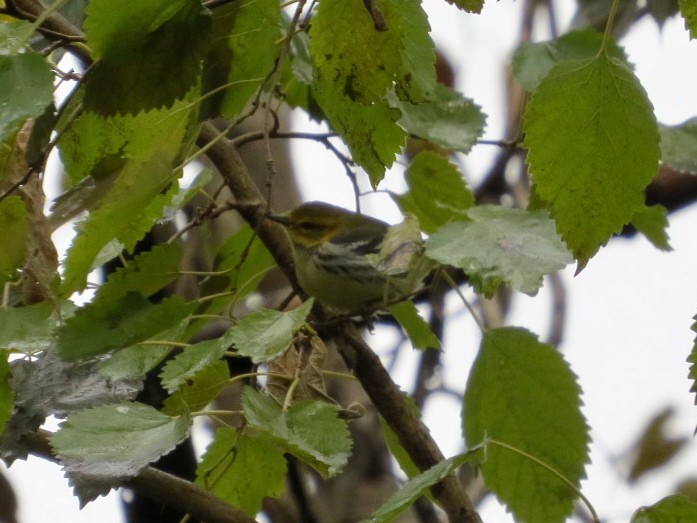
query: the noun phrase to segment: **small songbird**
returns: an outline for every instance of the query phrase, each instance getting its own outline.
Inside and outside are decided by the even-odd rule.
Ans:
[[[297,280],[304,291],[324,304],[340,312],[364,312],[371,309],[378,309],[407,297],[421,286],[423,280],[436,264],[423,256],[423,244],[418,224],[412,215],[399,225],[390,226],[383,221],[322,202],[308,202],[282,215],[273,215],[269,218],[285,226],[292,242]]]

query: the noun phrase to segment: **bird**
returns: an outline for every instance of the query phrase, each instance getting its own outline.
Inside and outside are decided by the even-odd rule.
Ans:
[[[380,220],[323,202],[314,201],[305,203],[286,213],[278,215],[269,215],[270,219],[284,226],[292,244],[297,279],[303,290],[323,304],[340,313],[378,310],[408,297],[420,287],[424,279],[436,264],[424,256],[423,242],[416,218],[409,214],[402,223],[391,226]]]

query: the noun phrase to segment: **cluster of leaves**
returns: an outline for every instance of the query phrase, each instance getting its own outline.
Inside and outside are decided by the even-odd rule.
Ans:
[[[130,4],[112,0],[92,0],[87,9],[82,49],[94,62],[58,110],[53,105],[54,56],[32,50],[38,24],[10,18],[0,23],[0,280],[6,288],[0,318],[0,428],[4,459],[22,457],[21,436],[37,429],[48,415],[68,416],[51,442],[83,504],[119,485],[186,438],[193,420],[232,380],[225,357],[245,357],[269,370],[266,391],[246,386],[241,395],[242,412],[225,417],[199,467],[197,483],[254,517],[264,498],[282,493],[288,452],[327,477],[341,473],[351,451],[351,441],[339,408],[327,400],[321,377],[323,343],[306,323],[312,301],[290,312],[261,309],[238,320],[230,313],[274,265],[273,258],[249,227],[218,245],[211,279],[200,284],[201,296],[191,301],[176,295],[158,301],[152,297],[181,274],[181,238],[143,252],[107,278],[88,303],[77,308],[69,298],[86,288],[89,273],[125,250],[129,253],[157,221],[180,210],[211,176],[205,170],[190,187],[179,188],[183,169],[196,155],[194,144],[203,120],[221,115],[236,122],[264,106],[285,102],[330,125],[376,188],[410,137],[418,137],[439,147],[413,156],[406,171],[409,192],[393,197],[404,212],[415,215],[428,236],[426,256],[463,270],[476,291],[490,297],[502,285],[529,294],[537,293],[544,276],[576,261],[581,270],[608,240],[630,222],[660,248],[667,248],[665,210],[644,204],[644,191],[662,163],[695,173],[696,125],[694,120],[675,127],[660,126],[624,52],[608,32],[577,31],[548,42],[523,44],[513,56],[513,74],[530,96],[522,123],[532,182],[529,209],[478,205],[448,153],[468,153],[483,133],[485,116],[475,102],[436,82],[434,48],[426,15],[419,0],[319,0],[313,13],[285,11],[277,0],[222,3],[211,12],[194,0],[159,0]],[[522,521],[561,521],[572,511],[588,457],[589,431],[581,412],[581,393],[573,373],[556,349],[522,328],[485,330],[463,398],[462,428],[468,452],[414,476],[371,520],[385,522],[406,508],[423,492],[465,462],[479,466],[487,486]],[[59,274],[40,282],[49,298],[33,305],[24,301],[15,283],[35,276],[23,269],[31,254],[29,201],[19,188],[17,165],[40,171],[50,148],[58,147],[69,185],[48,216],[53,228],[83,213]],[[133,401],[143,375],[165,361],[159,379],[170,394],[161,410]],[[437,345],[411,303],[391,308],[419,349]],[[634,521],[657,521],[662,513],[695,515],[695,505],[676,498],[638,512]],[[232,323],[216,339],[192,342],[213,316]],[[18,138],[30,119],[34,121],[26,157],[17,158]],[[680,2],[691,35],[697,32],[693,4]],[[450,1],[467,12],[480,12],[483,0]]]

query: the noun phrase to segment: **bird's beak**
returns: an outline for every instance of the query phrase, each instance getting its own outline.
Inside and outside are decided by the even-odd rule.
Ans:
[[[289,225],[290,221],[288,217],[288,216],[281,214],[271,214],[266,216],[267,219],[274,221],[281,224],[285,226]]]

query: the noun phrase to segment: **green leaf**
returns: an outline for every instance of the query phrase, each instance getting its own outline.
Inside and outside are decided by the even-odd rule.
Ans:
[[[474,196],[466,185],[459,171],[447,158],[430,151],[422,151],[412,160],[406,173],[406,180],[409,187],[409,192],[402,196],[396,196],[396,200],[403,212],[414,214],[418,219],[422,230],[428,233],[432,233],[447,222],[468,220],[466,210],[474,204]]]
[[[216,432],[214,440],[207,449],[196,471],[196,483],[232,505],[239,508],[251,516],[255,516],[261,509],[262,501],[267,497],[278,497],[284,492],[285,484],[286,462],[282,451],[273,440],[263,433],[247,430],[243,432],[227,428],[219,428]]]
[[[339,133],[351,152],[353,160],[366,171],[374,188],[376,188],[384,176],[385,170],[393,164],[396,155],[405,144],[406,136],[404,132],[396,123],[400,116],[399,110],[388,107],[387,103],[374,102],[371,106],[356,102],[338,92],[334,91],[320,78],[313,85],[313,96],[326,115],[333,129]]]
[[[17,20],[10,22],[4,20],[0,25],[0,55],[16,55],[19,50],[24,47],[34,31],[33,25],[29,22],[24,20]]]
[[[69,361],[98,355],[114,349],[125,347],[141,342],[179,323],[192,313],[196,305],[176,295],[155,305],[137,293],[130,293],[114,301],[86,305],[64,323],[59,330],[57,348],[61,357]]]
[[[693,118],[675,126],[671,126],[659,125],[659,129],[661,138],[661,163],[671,168],[683,172],[688,172],[692,174],[697,174],[697,118]]]
[[[387,523],[393,521],[396,517],[410,506],[421,496],[427,493],[428,489],[452,472],[461,466],[470,461],[470,452],[441,461],[426,471],[412,478],[403,485],[400,488],[396,493],[392,495],[388,501],[372,514],[370,518],[362,521],[364,523]]]
[[[381,101],[396,81],[398,90],[405,91],[408,97],[418,101],[435,86],[435,56],[429,34],[430,26],[418,0],[376,0],[373,5],[382,15],[388,30],[377,30],[366,8],[362,3],[339,0],[329,0],[319,5],[310,32],[312,56],[316,74],[330,83],[334,91],[342,93],[352,100],[364,104]]]
[[[91,175],[97,180],[109,180],[112,174],[118,174],[123,168],[127,157],[136,156],[135,145],[129,145],[137,136],[137,130],[138,124],[145,124],[145,120],[131,117],[124,117],[106,118],[94,112],[84,112],[68,126],[66,130],[59,137],[58,145],[60,150],[61,156],[70,184],[76,184]],[[128,144],[128,153],[126,149]]]
[[[631,224],[640,232],[657,248],[664,251],[670,251],[672,248],[669,243],[669,238],[667,232],[668,223],[667,214],[667,209],[660,205],[654,205],[652,206],[647,206],[637,211],[631,220]]]
[[[88,192],[83,198],[84,206],[91,210],[89,217],[77,225],[79,233],[74,240],[65,260],[64,290],[66,294],[83,289],[94,260],[106,245],[116,238],[130,251],[162,214],[164,209],[179,191],[175,180],[182,172],[174,169],[195,127],[191,127],[191,107],[181,101],[171,109],[102,119],[93,113],[86,113],[75,123],[77,130],[67,133],[61,140],[61,153],[71,158],[70,165],[90,164],[88,180],[94,187],[94,193]],[[122,165],[105,176],[101,171],[103,161],[111,155],[117,163]],[[90,124],[83,127],[78,126],[83,119]]]
[[[136,345],[122,349],[112,354],[109,358],[100,364],[99,371],[101,375],[111,380],[122,379],[128,377],[143,377],[151,370],[161,363],[173,349],[171,345],[155,345],[149,344],[146,346]]]
[[[89,110],[108,115],[123,113],[135,114],[141,111],[171,106],[175,100],[182,99],[198,82],[202,59],[205,54],[210,26],[210,18],[197,0],[152,0],[144,4],[125,4],[117,0],[98,0],[89,2],[85,27],[87,39],[97,61],[86,74],[85,106]]]
[[[284,352],[291,344],[295,334],[304,324],[313,304],[314,300],[310,299],[297,308],[289,312],[282,312],[266,309],[259,310],[246,316],[231,330],[228,339],[233,345],[236,352],[242,356],[248,357],[255,363],[262,363],[270,361]]]
[[[212,169],[204,168],[198,173],[193,181],[185,187],[181,187],[176,195],[172,200],[171,207],[176,210],[180,209],[203,190],[215,177],[215,173]]]
[[[468,153],[477,140],[483,134],[486,118],[478,105],[458,92],[438,83],[433,89],[432,98],[418,103],[400,100],[394,95],[387,96],[391,106],[399,109],[402,115],[398,123],[404,130],[411,134],[451,150]]]
[[[234,296],[223,296],[211,300],[204,310],[205,314],[216,314],[225,307],[241,300],[255,290],[268,271],[275,266],[275,261],[262,242],[250,226],[245,224],[238,232],[231,236],[219,247],[215,257],[213,268],[214,274],[207,279],[202,285],[202,294],[207,295],[228,293],[233,290]]]
[[[185,412],[195,412],[200,411],[216,398],[225,385],[230,381],[230,373],[227,362],[219,360],[186,380],[185,384],[165,400],[162,412],[169,415],[176,415]]]
[[[577,492],[536,460],[552,468],[577,488],[584,475],[584,465],[588,460],[588,428],[581,413],[580,389],[573,374],[562,357],[553,346],[539,342],[535,336],[524,329],[502,328],[485,332],[481,347],[470,374],[463,402],[463,430],[468,448],[485,442],[486,450],[482,470],[485,483],[520,521],[562,522],[571,513]]]
[[[53,101],[53,77],[50,66],[42,56],[33,52],[26,52],[22,54],[10,55],[0,55],[0,143],[6,141],[28,118],[38,118]]]
[[[82,505],[120,485],[127,479],[136,475],[146,466],[171,450],[188,435],[191,420],[186,416],[170,417],[149,406],[138,403],[124,402],[72,413],[51,438],[50,442],[57,456],[63,463]]]
[[[671,429],[676,417],[674,408],[669,406],[662,409],[650,418],[637,439],[627,450],[627,466],[628,472],[627,476],[629,483],[634,483],[641,477],[648,473],[662,469],[672,461],[686,446],[691,440],[684,436],[676,437],[671,434]]]
[[[388,30],[378,31],[365,6],[358,2],[330,0],[320,4],[310,32],[314,74],[313,95],[332,126],[343,138],[357,163],[363,167],[369,175],[372,185],[376,187],[384,175],[385,168],[392,165],[395,155],[404,143],[404,133],[395,123],[400,117],[399,111],[390,108],[385,100],[386,93],[394,86],[400,97],[416,102],[430,99],[435,85],[435,58],[428,31],[428,23],[419,1],[377,0],[374,6],[380,13]]]
[[[543,276],[561,269],[573,260],[555,230],[554,225],[545,211],[528,211],[489,205],[475,207],[467,211],[470,222],[454,222],[446,225],[434,233],[426,243],[426,255],[439,262],[463,269],[467,273],[470,282],[478,292],[491,296],[499,285],[504,282],[513,289],[532,295],[536,293],[542,283]]]
[[[691,39],[697,38],[697,4],[692,0],[678,0],[681,14],[685,20],[685,27],[689,30]]]
[[[389,307],[389,312],[403,328],[407,334],[414,348],[424,350],[430,348],[440,348],[440,342],[427,323],[420,315],[414,303],[410,300],[405,300]]]
[[[691,387],[690,392],[695,393],[696,395],[695,400],[695,404],[697,404],[697,338],[696,338],[692,349],[690,354],[687,359],[687,362],[690,363],[688,378],[691,382]],[[694,322],[691,327],[692,331],[697,334],[697,314],[692,318]]]
[[[566,61],[589,59],[597,54],[602,42],[603,34],[591,29],[569,32],[558,38],[547,42],[523,42],[514,53],[511,64],[512,71],[519,84],[528,92],[533,92],[554,66]],[[607,51],[610,56],[626,62],[627,58],[623,50],[612,40]]]
[[[445,0],[450,4],[454,5],[458,8],[467,12],[480,13],[484,5],[484,0]]]
[[[14,279],[16,271],[24,265],[29,232],[26,209],[24,201],[20,196],[11,195],[0,201],[0,246],[0,284],[10,280]]]
[[[631,523],[666,523],[687,522],[697,520],[697,502],[683,495],[673,495],[664,498],[652,506],[642,507],[635,512],[632,517]]]
[[[0,348],[4,348],[24,352],[34,352],[47,349],[53,344],[53,331],[56,327],[57,315],[53,304],[46,301],[21,307],[0,307]]]
[[[0,349],[0,436],[4,433],[6,425],[12,416],[14,404],[14,394],[10,383],[10,379],[12,375],[10,366],[8,359],[10,351]]]
[[[526,135],[524,145],[529,150],[527,159],[539,197],[547,203],[560,233],[573,252],[581,270],[588,260],[644,206],[645,188],[656,174],[660,155],[657,126],[651,105],[640,83],[626,64],[604,52],[589,60],[564,62],[554,67],[535,92],[525,111],[523,131]]]
[[[231,118],[239,114],[246,105],[251,97],[262,85],[275,66],[281,48],[281,10],[278,0],[257,0],[252,3],[243,3],[235,13],[228,44],[233,57],[222,107],[222,112],[226,117]]]
[[[163,385],[170,393],[175,391],[195,375],[206,368],[218,362],[230,345],[230,335],[225,335],[219,338],[200,342],[185,348],[173,358],[167,361],[160,375],[161,380]]]
[[[145,251],[140,253],[124,267],[120,267],[110,274],[107,280],[98,290],[93,302],[106,302],[113,301],[124,296],[130,292],[136,292],[147,299],[179,276],[179,265],[182,252],[181,244],[158,244],[149,251]]]
[[[346,465],[351,448],[351,442],[346,423],[338,418],[337,411],[333,406],[320,401],[306,400],[296,403],[284,411],[273,398],[258,392],[246,386],[242,395],[242,404],[247,422],[251,426],[268,433],[289,452],[317,470],[324,478],[338,474]]]

